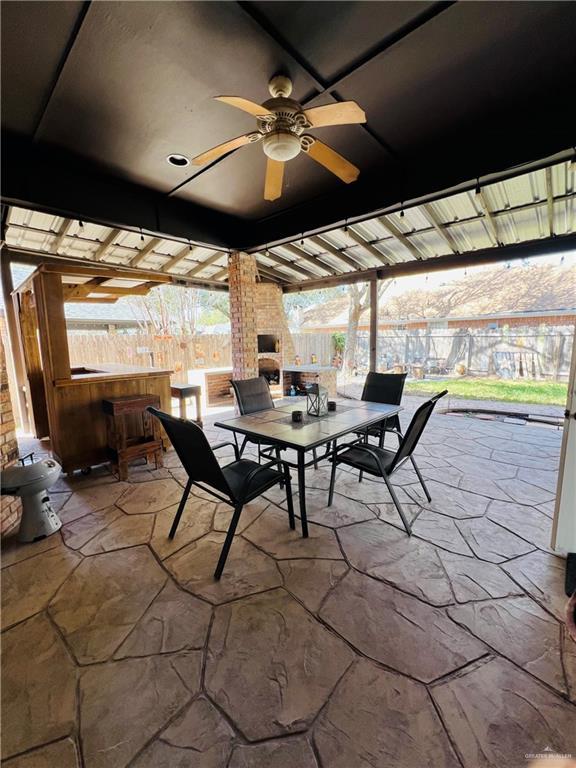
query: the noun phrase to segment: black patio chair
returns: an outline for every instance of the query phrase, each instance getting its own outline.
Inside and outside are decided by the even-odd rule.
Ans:
[[[264,376],[242,380],[231,380],[239,410],[241,415],[247,415],[275,407],[270,391],[269,383]],[[239,450],[240,458],[243,454],[246,444],[250,442],[258,445],[258,460],[263,455],[270,459],[270,453],[274,450],[277,460],[281,460],[281,448],[273,442],[260,440],[245,436]],[[316,448],[313,452],[315,466],[317,468],[317,459]],[[236,433],[233,437],[236,441]]]
[[[241,415],[247,415],[274,408],[274,403],[271,396],[269,384],[264,375],[255,378],[240,380],[229,380],[235,392],[237,405]],[[258,457],[259,461],[262,454],[262,447],[275,450],[277,460],[281,459],[279,446],[270,441],[263,441],[245,436],[239,450],[239,457],[243,455],[247,443],[252,443],[258,445]],[[264,454],[269,458],[268,451]],[[236,442],[236,432],[234,438]]]
[[[406,374],[391,374],[379,373],[370,371],[366,378],[361,398],[362,401],[395,405],[400,405],[405,382]],[[400,419],[398,413],[385,419],[365,431],[363,435],[377,437],[379,447],[383,448],[386,432],[392,432],[396,434],[400,442],[402,438]]]
[[[187,473],[188,479],[169,533],[169,539],[174,538],[183,510],[193,485],[197,486],[221,501],[233,507],[234,511],[221,552],[214,575],[217,580],[221,577],[241,514],[243,506],[256,498],[275,485],[281,483],[285,484],[290,529],[295,527],[290,475],[287,465],[277,459],[262,465],[254,461],[240,458],[236,444],[231,442],[226,442],[211,446],[201,428],[194,422],[173,417],[151,406],[146,409],[161,422]],[[214,451],[226,446],[233,446],[236,459],[222,468],[218,462]]]
[[[332,467],[328,503],[328,507],[332,504],[334,489],[336,469],[339,464],[345,464],[365,473],[382,478],[385,483],[408,534],[411,535],[412,525],[418,515],[409,524],[391,483],[390,478],[406,461],[410,460],[426,495],[427,501],[431,502],[431,497],[421,474],[413,457],[413,453],[438,400],[447,394],[446,389],[433,397],[418,408],[413,417],[408,428],[405,433],[396,452],[391,451],[381,447],[364,443],[361,438],[355,442],[342,444],[335,449],[332,459]]]

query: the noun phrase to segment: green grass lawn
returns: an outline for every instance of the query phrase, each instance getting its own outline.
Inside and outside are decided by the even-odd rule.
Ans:
[[[563,383],[546,381],[524,381],[466,377],[457,379],[431,380],[422,380],[406,382],[405,392],[415,394],[424,394],[435,393],[443,389],[448,389],[451,395],[468,399],[489,400],[519,403],[554,405],[565,406],[567,394],[567,385]]]

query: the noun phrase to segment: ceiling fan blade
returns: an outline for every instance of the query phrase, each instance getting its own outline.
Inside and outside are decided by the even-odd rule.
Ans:
[[[214,147],[195,157],[191,161],[193,165],[204,165],[214,161],[224,155],[245,145],[260,140],[253,137],[258,135],[251,133],[243,135]]]
[[[334,150],[322,142],[316,139],[306,152],[310,157],[340,178],[343,182],[348,183],[355,182],[359,175],[360,170]]]
[[[268,158],[267,161],[265,181],[264,198],[265,200],[272,201],[278,199],[282,193],[282,189],[285,161],[278,161]]]
[[[256,103],[241,97],[231,96],[217,96],[215,99],[230,105],[248,113],[256,117],[273,114],[270,110]]]
[[[355,101],[351,101],[326,105],[305,110],[305,115],[313,127],[320,127],[360,123],[366,123],[366,114]]]

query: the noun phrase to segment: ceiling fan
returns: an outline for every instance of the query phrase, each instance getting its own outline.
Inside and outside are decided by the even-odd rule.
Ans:
[[[367,122],[365,112],[353,101],[344,102],[305,109],[294,99],[289,98],[292,91],[292,81],[287,77],[278,74],[270,80],[268,88],[272,98],[260,105],[244,98],[233,96],[217,96],[216,99],[253,115],[257,120],[257,130],[223,143],[195,157],[191,162],[195,165],[205,165],[245,145],[262,141],[263,150],[267,158],[264,198],[271,201],[281,197],[285,162],[295,157],[302,151],[346,183],[355,182],[359,175],[359,169],[326,144],[304,131],[314,128]]]

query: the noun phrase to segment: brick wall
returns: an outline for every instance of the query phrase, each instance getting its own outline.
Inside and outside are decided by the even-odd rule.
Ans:
[[[18,446],[16,440],[14,416],[10,396],[4,346],[0,339],[0,451],[1,455],[0,464],[2,469],[15,463],[18,456]],[[1,499],[0,531],[2,535],[13,528],[18,522],[21,509],[21,500],[3,495]]]
[[[317,383],[326,388],[330,397],[333,398],[337,396],[337,372],[335,369],[328,371],[313,372],[297,371],[288,371],[284,374],[283,385],[285,395],[289,395],[292,383],[297,388],[306,386],[306,384]]]
[[[254,255],[240,252],[233,252],[229,258],[229,289],[233,376],[236,380],[256,377],[258,373],[256,299],[256,281],[257,275],[256,260]]]
[[[232,374],[229,370],[225,372],[217,372],[209,373],[205,375],[206,389],[206,398],[209,406],[220,404],[224,401],[231,400],[230,387],[230,381]]]

